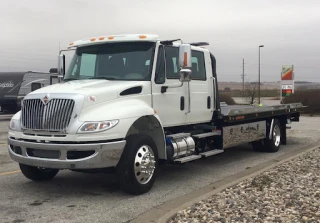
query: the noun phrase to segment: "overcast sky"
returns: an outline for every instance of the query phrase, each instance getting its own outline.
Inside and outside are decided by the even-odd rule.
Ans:
[[[222,1],[214,0],[153,0],[57,0],[53,1],[37,0],[0,0],[0,71],[22,71],[27,70],[48,72],[51,67],[56,67],[59,41],[63,49],[72,41],[89,37],[104,35],[128,33],[148,33],[157,34],[163,39],[181,38],[184,42],[205,41],[210,43],[209,48],[217,59],[217,69],[220,81],[241,81],[242,67],[242,59],[245,58],[245,79],[254,82],[258,77],[258,45],[266,45],[261,50],[261,81],[279,81],[282,64],[293,64],[295,68],[295,80],[320,81],[320,12],[320,0],[314,0],[226,0]]]

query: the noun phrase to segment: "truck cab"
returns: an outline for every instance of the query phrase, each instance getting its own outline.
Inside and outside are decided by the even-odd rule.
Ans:
[[[156,111],[162,123],[163,127],[178,126],[202,122],[207,122],[211,120],[215,106],[213,94],[213,69],[211,65],[211,61],[210,52],[206,49],[194,46],[190,46],[190,56],[187,68],[191,70],[191,79],[185,84],[180,80],[181,70],[183,68],[179,62],[179,48],[180,44],[173,41],[159,41],[157,36],[151,35],[140,35],[138,39],[135,41],[126,36],[114,37],[109,37],[111,40],[101,43],[97,40],[91,42],[91,44],[81,44],[77,45],[76,52],[64,77],[64,81],[74,85],[79,84],[80,91],[84,90],[82,86],[88,89],[95,89],[96,92],[87,91],[97,98],[97,102],[102,101],[107,101],[108,95],[121,100],[137,99]],[[191,98],[197,98],[191,104]],[[64,87],[69,88],[69,84]],[[69,89],[73,91],[73,86]],[[73,47],[77,43],[73,43]]]
[[[60,52],[57,72],[64,77],[62,82],[41,88],[28,94],[21,103],[21,110],[13,116],[10,122],[8,137],[9,153],[11,158],[18,163],[23,174],[28,178],[35,181],[51,180],[62,169],[93,172],[113,169],[117,173],[122,189],[131,194],[147,193],[154,184],[159,164],[164,162],[183,163],[221,153],[229,145],[240,143],[245,139],[249,142],[263,140],[279,123],[270,116],[255,121],[250,119],[249,124],[243,123],[245,119],[234,129],[227,123],[227,127],[223,129],[223,117],[227,121],[239,120],[229,116],[222,116],[217,89],[216,64],[214,56],[204,47],[208,43],[184,43],[180,40],[160,40],[157,35],[133,34],[95,37],[71,42],[66,51],[75,51],[67,70],[65,66],[65,56]],[[234,142],[229,136],[228,141],[224,141],[222,136],[230,134],[241,134]],[[279,132],[268,140],[280,140]],[[277,113],[277,115],[287,115],[287,108],[278,108],[285,113]],[[278,142],[272,146],[276,151],[279,147]],[[236,117],[240,112],[232,110]],[[249,111],[257,116],[257,110]],[[241,117],[249,112],[243,110]],[[236,129],[241,129],[241,133],[237,133]]]

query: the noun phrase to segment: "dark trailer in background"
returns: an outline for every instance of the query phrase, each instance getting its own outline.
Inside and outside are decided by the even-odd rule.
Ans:
[[[28,71],[26,72],[0,72],[0,113],[13,114],[19,111],[21,107],[21,100],[29,93],[35,90],[58,82],[57,76],[52,73],[44,73]]]

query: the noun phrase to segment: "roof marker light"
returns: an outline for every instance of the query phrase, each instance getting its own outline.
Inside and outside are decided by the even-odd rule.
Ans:
[[[144,39],[148,37],[145,35],[140,35],[139,37],[140,39]]]
[[[91,38],[90,41],[95,41],[97,39],[95,38]]]
[[[104,37],[100,37],[99,40],[104,40],[106,38]]]
[[[68,45],[71,46],[74,44],[74,43],[73,42]]]
[[[109,36],[108,39],[110,40],[114,39],[114,36]]]

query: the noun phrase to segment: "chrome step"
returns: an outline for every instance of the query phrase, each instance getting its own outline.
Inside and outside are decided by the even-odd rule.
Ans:
[[[219,154],[224,152],[224,150],[213,150],[209,151],[201,153],[199,154],[203,157],[208,157],[214,155]]]
[[[193,135],[192,136],[192,137],[197,138],[203,138],[212,136],[221,135],[221,131],[216,131],[212,132],[204,133]]]
[[[191,155],[186,157],[185,157],[174,160],[175,163],[184,163],[188,162],[202,158],[202,156],[200,155]]]
[[[166,136],[172,139],[176,139],[180,138],[189,137],[190,135],[190,133],[176,133],[178,134],[174,134],[168,135]]]

